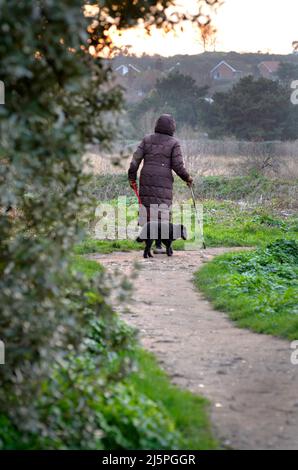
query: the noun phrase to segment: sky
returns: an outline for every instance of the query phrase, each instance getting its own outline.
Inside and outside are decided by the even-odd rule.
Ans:
[[[292,42],[298,39],[298,0],[225,0],[224,4],[219,8],[213,19],[214,24],[218,30],[216,44],[216,51],[259,52],[257,51],[284,54],[292,52]],[[170,33],[164,33],[159,30],[154,30],[151,37],[145,37],[142,28],[125,31],[120,38],[113,37],[118,46],[131,45],[131,52],[139,55],[143,53],[169,56],[177,54],[197,54],[203,51],[202,45],[199,39],[197,30],[190,24],[186,24],[184,32],[177,35]],[[196,0],[186,0],[180,3],[190,8],[194,6]]]

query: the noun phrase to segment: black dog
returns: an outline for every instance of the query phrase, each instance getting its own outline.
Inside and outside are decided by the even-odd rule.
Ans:
[[[180,238],[187,240],[187,231],[185,226],[181,224],[177,225],[177,224],[158,222],[151,221],[147,223],[143,226],[141,231],[136,241],[139,242],[145,242],[146,244],[144,252],[144,258],[153,257],[151,250],[152,245],[155,240],[160,240],[166,247],[166,252],[168,256],[173,256],[172,242]]]

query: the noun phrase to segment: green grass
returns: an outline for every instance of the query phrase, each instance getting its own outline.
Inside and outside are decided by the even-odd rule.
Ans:
[[[139,371],[131,377],[132,383],[136,386],[140,393],[144,394],[154,401],[161,404],[175,423],[177,430],[181,433],[183,440],[183,448],[189,450],[218,449],[218,444],[213,437],[208,416],[208,402],[206,399],[183,390],[171,384],[166,374],[161,370],[153,356],[149,353],[143,350],[139,350],[137,354],[137,358],[139,365]]]
[[[138,370],[126,379],[127,385],[132,385],[138,394],[144,395],[156,403],[166,414],[174,424],[176,429],[182,437],[181,448],[191,450],[214,449],[218,448],[218,444],[212,434],[211,427],[208,415],[208,408],[209,402],[204,398],[180,389],[176,386],[172,385],[167,375],[158,365],[153,355],[137,347],[135,354],[135,361],[138,366]],[[89,278],[104,269],[98,262],[86,259],[80,255],[76,255],[72,257],[72,268],[85,275]]]
[[[98,262],[91,260],[89,260],[79,255],[73,255],[71,259],[73,269],[83,274],[88,278],[92,278],[95,274],[102,271],[103,269],[102,264],[101,266]]]
[[[298,239],[298,219],[294,216],[285,218],[281,216],[272,209],[264,209],[263,207],[249,208],[242,208],[238,204],[231,201],[226,201],[220,202],[211,200],[204,202],[204,232],[206,244],[211,247],[230,246],[263,246],[280,238],[289,239]]]
[[[242,208],[238,203],[231,201],[204,200],[204,234],[207,247],[234,246],[263,246],[280,238],[287,239],[294,239],[298,240],[298,220],[297,216],[282,217],[276,210],[260,207],[246,207]],[[75,247],[75,254],[84,254],[97,252],[104,253],[110,253],[114,251],[118,251],[141,250],[144,246],[132,240],[96,240],[89,237],[80,244]],[[183,250],[185,245],[182,240],[177,240],[173,246],[175,250]],[[137,211],[134,218],[137,219]]]
[[[100,253],[111,253],[117,251],[123,251],[140,250],[142,247],[142,245],[138,243],[131,240],[98,240],[90,238],[86,238],[83,242],[77,245],[74,250],[75,254],[80,255],[99,252]]]
[[[216,309],[228,312],[231,319],[235,321],[239,327],[245,327],[257,332],[269,334],[294,340],[298,339],[298,244],[294,241],[280,240],[267,246],[251,252],[235,253],[226,254],[218,257],[198,271],[195,276],[195,281],[198,288],[205,293],[206,297],[211,300]]]

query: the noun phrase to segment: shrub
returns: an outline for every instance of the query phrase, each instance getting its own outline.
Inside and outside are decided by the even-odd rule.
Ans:
[[[85,357],[86,342],[89,337],[91,324],[96,320],[100,333],[100,341],[91,363],[82,364],[88,384],[88,374],[93,370],[115,368],[125,375],[130,366],[121,352],[130,342],[130,335],[118,328],[118,319],[106,303],[109,288],[103,274],[94,281],[84,281],[69,269],[69,255],[75,242],[81,238],[82,217],[92,206],[89,193],[83,188],[87,178],[82,172],[84,151],[87,143],[100,144],[103,149],[116,131],[111,122],[111,115],[121,109],[122,101],[120,88],[107,85],[111,74],[101,60],[93,58],[88,52],[90,35],[87,34],[88,25],[94,19],[85,17],[82,12],[83,1],[62,2],[49,0],[20,2],[13,0],[9,2],[1,2],[1,21],[7,32],[0,45],[0,75],[5,84],[6,104],[0,107],[1,144],[0,161],[0,337],[6,344],[6,365],[0,368],[0,412],[27,441],[31,435],[39,435],[45,440],[52,439],[53,432],[47,412],[42,414],[39,401],[31,398],[40,396],[41,387],[52,375],[54,365],[64,363],[70,351],[76,351],[79,357]],[[95,431],[90,417],[87,424],[79,417],[83,443]],[[122,13],[122,26],[131,21],[129,5]],[[73,435],[68,427],[59,439],[70,442]],[[103,22],[92,36],[93,41],[108,26]],[[59,400],[59,390],[52,389],[52,399]],[[88,415],[88,398],[83,396],[85,407],[84,417]],[[118,361],[111,363],[110,358],[118,357]],[[137,16],[141,13],[137,8],[133,13]]]

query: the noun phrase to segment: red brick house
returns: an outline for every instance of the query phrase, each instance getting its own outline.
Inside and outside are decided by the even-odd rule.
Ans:
[[[241,70],[237,70],[225,61],[222,61],[216,65],[210,72],[210,77],[214,80],[226,80],[230,81],[235,80],[242,78],[243,74]]]
[[[277,73],[280,63],[281,62],[275,61],[263,61],[258,65],[258,69],[262,77],[273,80],[277,78]]]

